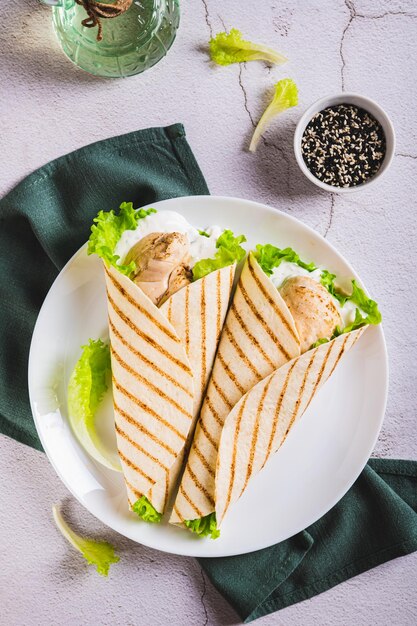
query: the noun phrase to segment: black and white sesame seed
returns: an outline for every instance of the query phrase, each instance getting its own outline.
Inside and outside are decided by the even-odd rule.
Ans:
[[[323,182],[336,187],[351,187],[365,183],[377,173],[385,157],[386,145],[384,132],[379,122],[369,113],[363,109],[349,104],[342,104],[329,107],[319,112],[311,119],[304,132],[301,145],[303,158],[308,168],[314,176]]]

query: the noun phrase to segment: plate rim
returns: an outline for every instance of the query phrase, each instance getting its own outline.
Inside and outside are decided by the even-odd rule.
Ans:
[[[207,549],[200,552],[194,550],[177,552],[175,548],[159,547],[153,542],[139,540],[120,531],[92,510],[88,504],[79,497],[69,485],[58,469],[49,452],[45,442],[34,405],[35,402],[31,388],[32,373],[34,365],[34,344],[42,312],[47,305],[56,282],[78,256],[82,254],[87,246],[87,241],[73,254],[57,275],[44,298],[35,323],[30,344],[27,373],[29,397],[32,416],[39,437],[48,460],[59,478],[76,500],[94,517],[106,526],[119,534],[128,538],[136,543],[165,553],[202,558],[218,558],[246,554],[275,545],[277,542],[268,543],[260,547],[254,547],[247,550],[224,550],[222,554],[213,554],[207,553]],[[177,200],[189,202],[209,199],[215,201],[236,202],[245,204],[253,209],[260,208],[274,216],[279,215],[290,221],[299,228],[311,234],[332,251],[349,269],[355,279],[366,288],[360,277],[351,264],[337,248],[322,235],[301,220],[282,210],[257,201],[230,196],[205,194],[201,195],[180,196],[164,199],[144,205],[139,208],[147,208],[162,204],[175,204]],[[382,323],[373,329],[377,332],[377,338],[381,343],[384,358],[381,362],[381,372],[384,384],[381,410],[374,436],[365,460],[358,465],[358,470],[352,473],[353,478],[349,478],[327,508],[318,518],[314,515],[307,525],[297,529],[283,541],[289,539],[316,522],[329,512],[345,495],[356,481],[366,465],[375,447],[385,418],[389,388],[389,361],[386,341]],[[207,546],[206,541],[200,541],[200,546]],[[189,545],[199,545],[195,542]],[[170,210],[165,207],[161,210]]]

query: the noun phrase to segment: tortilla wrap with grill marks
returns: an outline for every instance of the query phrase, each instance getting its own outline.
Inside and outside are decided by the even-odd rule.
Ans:
[[[236,265],[232,265],[213,272],[181,289],[170,297],[159,309],[173,326],[185,348],[193,375],[194,382],[193,419],[186,444],[168,473],[164,478],[152,487],[147,497],[153,505],[159,512],[163,511],[166,505],[166,492],[170,496],[177,484],[184,460],[184,456],[191,440],[203,397],[212,368],[214,359],[231,296]]]
[[[273,453],[277,451],[285,440],[294,424],[300,419],[319,390],[333,373],[343,355],[355,344],[367,327],[363,327],[349,333],[343,334],[329,342],[308,351],[284,365],[252,388],[236,405],[227,417],[222,431],[217,459],[215,485],[216,519],[219,526],[230,506],[239,499],[245,490],[252,476],[259,472]]]
[[[287,306],[272,282],[260,267],[251,253],[246,260],[226,319],[207,392],[203,401],[200,415],[170,521],[175,524],[205,516],[214,511],[215,473],[217,452],[224,421],[231,410],[244,394],[279,367],[300,354],[300,342],[294,321]]]
[[[130,507],[142,496],[146,496],[157,511],[163,513],[182,461],[187,439],[191,434],[211,368],[228,305],[235,269],[234,265],[214,272],[188,285],[175,293],[159,308],[128,278],[113,268],[105,266],[113,381],[113,392],[117,443],[127,490]]]

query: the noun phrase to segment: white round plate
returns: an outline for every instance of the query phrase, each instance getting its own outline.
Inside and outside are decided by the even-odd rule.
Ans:
[[[164,524],[147,524],[129,511],[122,475],[102,467],[85,453],[72,433],[67,421],[66,390],[70,374],[80,354],[80,347],[91,338],[107,338],[107,313],[103,274],[100,261],[94,257],[87,257],[85,245],[74,255],[61,272],[46,297],[34,329],[29,362],[29,389],[32,410],[40,439],[50,461],[67,488],[95,516],[111,528],[137,542],[163,551],[185,555],[208,557],[236,555],[264,548],[292,536],[316,521],[337,503],[357,478],[371,454],[382,424],[386,404],[388,369],[385,342],[382,327],[371,327],[343,359],[331,379],[318,394],[279,452],[251,482],[243,496],[227,515],[218,540],[200,539],[187,531]],[[358,277],[346,260],[321,236],[289,215],[264,205],[234,198],[201,196],[171,199],[154,204],[157,210],[177,210],[192,224],[201,228],[215,224],[246,234],[249,247],[269,242],[281,247],[291,246],[305,259],[325,267],[340,276]],[[103,437],[115,451],[115,440],[111,425],[113,416],[110,392],[99,412],[98,420],[103,423]]]

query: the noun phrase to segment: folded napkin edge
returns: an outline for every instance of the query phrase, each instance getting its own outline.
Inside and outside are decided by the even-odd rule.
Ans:
[[[155,143],[166,142],[172,144],[178,139],[186,137],[185,129],[183,124],[179,122],[162,127],[156,127],[145,128],[99,140],[80,147],[74,150],[54,158],[38,168],[30,174],[23,177],[20,181],[13,185],[12,189],[1,199],[6,202],[9,194],[19,194],[21,187],[26,190],[44,180],[63,164],[67,163],[79,158],[80,156],[99,149],[105,152],[112,150],[119,145],[124,148],[126,148],[134,144]]]
[[[328,576],[300,589],[290,592],[276,599],[265,600],[248,616],[244,620],[245,624],[271,613],[305,600],[310,599],[350,579],[386,562],[411,553],[417,550],[417,534],[415,538],[403,541],[378,551],[346,566]]]

